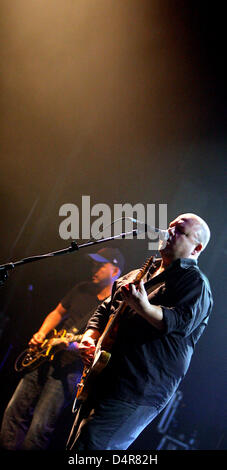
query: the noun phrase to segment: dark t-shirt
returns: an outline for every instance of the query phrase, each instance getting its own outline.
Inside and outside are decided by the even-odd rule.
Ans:
[[[61,301],[62,306],[67,310],[67,317],[63,321],[63,325],[67,330],[74,327],[81,331],[86,325],[88,320],[94,312],[100,303],[97,297],[97,291],[92,283],[87,282],[83,282],[78,284],[68,292],[65,296]]]
[[[143,404],[152,404],[160,408],[165,405],[176,389],[187,371],[195,345],[207,324],[213,303],[209,283],[198,267],[196,261],[189,259],[182,259],[174,262],[170,268],[152,279],[152,272],[148,273],[145,285],[150,303],[162,307],[165,325],[165,330],[161,332],[153,326],[146,320],[129,308],[122,314],[115,343],[112,349],[111,358],[106,368],[101,372],[99,381],[101,393],[131,402]],[[125,276],[116,282],[113,291],[112,302],[107,300],[102,303],[88,322],[87,328],[92,327],[102,332],[109,317],[110,313],[114,313],[122,300],[119,290],[119,286],[132,282],[138,270]],[[151,292],[152,284],[162,282],[160,286]]]
[[[97,297],[97,291],[92,283],[86,282],[81,282],[70,290],[61,301],[62,306],[67,310],[66,316],[59,326],[60,329],[64,328],[69,332],[74,328],[79,329],[78,334],[83,333],[86,325],[89,319],[97,307],[100,303]],[[55,368],[59,373],[64,370],[68,372],[80,370],[82,373],[83,367],[82,360],[77,352],[73,351],[62,351],[55,355],[54,364]]]

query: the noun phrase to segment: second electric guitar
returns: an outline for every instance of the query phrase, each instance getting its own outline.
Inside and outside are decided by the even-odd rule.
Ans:
[[[80,342],[82,335],[76,334],[77,330],[75,327],[70,333],[65,330],[58,331],[53,329],[50,334],[43,342],[40,346],[34,347],[30,347],[23,351],[17,358],[14,366],[16,371],[20,372],[24,370],[31,371],[38,367],[44,362],[53,360],[55,354],[61,350],[61,346],[58,346],[60,342],[61,338],[67,339],[69,343],[75,342]]]

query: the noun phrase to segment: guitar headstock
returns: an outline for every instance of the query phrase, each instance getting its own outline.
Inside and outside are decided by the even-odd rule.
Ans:
[[[141,280],[145,275],[148,271],[150,267],[153,263],[155,259],[155,256],[151,256],[144,264],[141,268],[135,279],[134,283],[139,283]]]

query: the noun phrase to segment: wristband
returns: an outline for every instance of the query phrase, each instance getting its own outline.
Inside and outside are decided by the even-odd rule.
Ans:
[[[72,342],[71,344],[70,342],[67,349],[70,351],[77,351],[78,349],[78,343],[76,342]]]

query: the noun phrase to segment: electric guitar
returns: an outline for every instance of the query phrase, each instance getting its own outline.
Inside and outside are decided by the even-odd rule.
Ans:
[[[59,344],[61,338],[66,338],[70,343],[75,342],[80,342],[82,335],[74,334],[78,331],[75,327],[70,333],[65,330],[56,331],[58,330],[54,329],[48,336],[39,346],[32,346],[24,350],[17,358],[14,365],[15,370],[18,372],[25,370],[31,371],[40,366],[43,362],[48,361],[52,361],[56,353],[63,349]]]
[[[109,361],[111,356],[111,352],[112,346],[115,340],[118,328],[120,318],[123,313],[127,307],[127,304],[124,300],[114,314],[110,315],[108,322],[104,330],[97,343],[93,360],[92,365],[88,367],[84,367],[80,382],[77,384],[77,388],[76,397],[74,403],[74,410],[77,401],[83,402],[87,400],[90,388],[91,385],[97,374],[98,374],[105,368]],[[137,274],[134,280],[129,282],[137,286],[147,272],[154,261],[153,255],[143,266]]]

